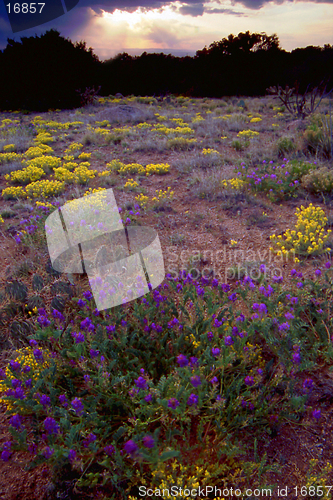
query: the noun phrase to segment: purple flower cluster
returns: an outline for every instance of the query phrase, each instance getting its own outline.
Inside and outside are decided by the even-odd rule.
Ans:
[[[134,441],[135,440],[128,440],[124,445],[124,451],[129,454],[132,455],[138,450],[138,446],[137,445]]]
[[[76,397],[76,398],[73,399],[71,403],[72,407],[75,411],[76,415],[81,416],[84,412],[84,406],[81,400],[81,399]]]
[[[6,462],[9,461],[10,456],[12,455],[12,451],[11,448],[12,444],[10,441],[6,441],[3,446],[3,450],[1,454],[1,459]]]
[[[14,414],[16,415],[12,415],[9,422],[11,426],[18,430],[19,430],[22,424],[22,420],[20,415],[18,414]]]
[[[47,417],[44,421],[44,427],[48,435],[49,434],[56,434],[58,433],[60,429],[59,426],[55,420],[51,417]]]
[[[143,445],[147,448],[153,448],[155,445],[155,441],[153,437],[149,435],[147,435],[143,437],[142,442],[143,440]]]
[[[138,379],[137,379],[134,381],[136,386],[140,389],[138,390],[143,389],[143,390],[147,389],[147,381],[141,376],[139,376]]]
[[[91,321],[89,317],[86,317],[81,323],[80,325],[83,330],[87,330],[91,332],[93,332],[95,329],[95,327]]]
[[[92,442],[96,441],[97,438],[95,434],[91,433],[87,436],[87,438],[83,441],[83,445],[84,447],[88,447]]]
[[[192,393],[189,397],[187,403],[187,405],[192,406],[196,406],[198,403],[198,396]]]
[[[300,350],[300,346],[294,345],[293,348],[294,354],[293,352],[292,359],[293,363],[296,364],[300,364],[301,360]]]

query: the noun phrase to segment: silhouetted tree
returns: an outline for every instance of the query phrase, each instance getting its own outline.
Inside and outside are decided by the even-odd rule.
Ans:
[[[4,76],[0,84],[0,105],[2,109],[17,107],[26,109],[45,110],[52,108],[71,108],[79,106],[81,102],[80,96],[77,90],[85,91],[86,88],[98,84],[100,62],[91,48],[87,49],[86,42],[78,42],[74,44],[69,40],[62,38],[57,30],[50,30],[41,36],[21,38],[21,43],[9,39],[0,59],[0,66],[1,72]]]

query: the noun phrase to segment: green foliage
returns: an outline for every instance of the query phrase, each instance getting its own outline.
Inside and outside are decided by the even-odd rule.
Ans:
[[[46,460],[55,471],[62,464],[71,467],[80,478],[76,487],[92,487],[109,483],[120,494],[128,494],[142,482],[142,475],[150,482],[153,478],[148,471],[164,471],[177,456],[182,463],[184,446],[190,442],[201,446],[209,446],[208,428],[219,453],[206,459],[205,466],[213,474],[212,464],[220,460],[224,469],[215,469],[215,480],[237,478],[236,469],[260,482],[269,469],[266,456],[258,458],[255,441],[255,462],[241,462],[244,434],[271,432],[271,421],[298,420],[309,411],[309,391],[294,377],[316,369],[317,364],[332,357],[331,340],[327,334],[333,328],[333,321],[326,305],[332,301],[332,276],[327,270],[316,280],[302,279],[302,287],[296,287],[296,275],[288,290],[279,280],[267,282],[265,271],[258,262],[248,262],[243,266],[245,279],[238,281],[235,288],[208,280],[200,288],[190,281],[168,279],[163,288],[124,306],[119,306],[104,314],[94,312],[93,303],[87,294],[76,300],[72,324],[66,310],[64,318],[50,316],[48,327],[38,318],[36,333],[32,334],[29,321],[12,321],[12,335],[36,340],[38,347],[36,356],[27,347],[18,351],[18,357],[31,356],[32,373],[6,371],[7,377],[0,384],[1,397],[10,412],[36,416],[35,436],[25,433],[25,426],[13,435],[17,447],[24,450],[36,440],[37,448],[33,465]],[[33,381],[22,400],[2,392],[10,387],[13,376],[21,380],[24,388],[28,378]],[[62,432],[48,432],[44,444],[37,437],[45,431],[45,419],[51,417]],[[54,291],[65,291],[66,287],[59,282]],[[68,459],[70,450],[76,453],[76,458]],[[252,282],[251,271],[255,267],[257,274]],[[51,358],[49,351],[51,339],[54,353]],[[47,404],[42,403],[42,396],[50,398]],[[49,457],[44,457],[48,449],[53,450]],[[38,361],[42,353],[44,363]],[[193,427],[194,420],[201,425]]]
[[[254,169],[243,164],[239,167],[240,179],[247,181],[251,190],[255,192],[263,192],[267,194],[268,198],[272,201],[278,201],[293,198],[297,198],[301,188],[301,181],[303,177],[311,171],[316,169],[316,165],[308,162],[293,160],[287,160],[280,165],[274,165],[272,161],[268,163],[265,161]]]
[[[276,152],[279,157],[283,157],[287,154],[291,153],[296,150],[296,146],[292,138],[286,137],[282,137],[276,142],[275,146]]]

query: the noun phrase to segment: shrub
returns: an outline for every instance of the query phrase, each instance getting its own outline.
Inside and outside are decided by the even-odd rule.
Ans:
[[[238,140],[234,140],[233,142],[232,140],[232,147],[237,151],[243,151],[248,144],[249,146],[249,143],[242,143],[242,142]]]
[[[322,193],[327,194],[331,194],[333,189],[333,171],[325,167],[318,168],[320,169],[313,170],[302,178],[302,185],[305,189],[311,193],[315,194]]]
[[[292,138],[286,137],[282,137],[276,142],[275,146],[275,150],[278,156],[283,158],[286,154],[291,153],[296,150],[296,146],[293,141]]]
[[[183,137],[173,137],[175,138],[168,139],[166,144],[167,148],[172,150],[179,151],[189,150],[193,149],[196,145],[197,139],[195,138],[190,139]]]
[[[280,165],[274,165],[273,160],[268,163],[265,160],[253,170],[243,164],[239,171],[240,176],[249,183],[249,188],[255,192],[264,192],[273,201],[297,197],[300,189],[300,182],[303,176],[307,174],[312,170],[316,168],[315,165],[307,162],[301,162],[296,160],[286,161]]]
[[[319,255],[330,251],[330,248],[325,248],[325,243],[332,231],[328,228],[326,235],[324,228],[327,222],[327,218],[324,211],[319,207],[315,207],[311,204],[306,208],[302,207],[296,209],[297,222],[294,230],[289,229],[282,235],[276,236],[274,233],[270,238],[275,244],[278,249],[277,255],[285,255],[288,257],[289,253],[300,255]]]
[[[303,136],[303,149],[311,154],[320,156],[327,159],[331,158],[333,149],[332,132],[328,116],[320,115],[314,115],[308,128],[304,131]]]

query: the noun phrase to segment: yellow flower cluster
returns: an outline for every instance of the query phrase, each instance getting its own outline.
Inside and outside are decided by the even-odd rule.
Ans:
[[[10,144],[3,146],[3,150],[6,152],[14,152],[16,148],[16,145],[14,144]]]
[[[135,199],[140,205],[140,206],[145,207],[147,204],[149,200],[148,196],[143,195],[143,193],[140,193],[140,195],[136,196]]]
[[[44,128],[52,129],[67,130],[71,127],[77,127],[84,124],[84,122],[80,121],[78,121],[62,123],[51,120],[44,120],[41,116],[37,116],[30,122],[36,126],[39,126],[38,129],[41,130]]]
[[[71,183],[75,181],[75,178],[74,173],[73,173],[69,170],[68,169],[63,167],[58,167],[60,168],[54,168],[54,177],[56,180],[63,181],[66,183]],[[77,166],[76,163],[75,166]]]
[[[146,176],[148,176],[155,173],[161,175],[165,174],[165,173],[169,172],[170,168],[170,165],[168,164],[148,164],[145,168]]]
[[[104,127],[110,126],[110,122],[108,120],[105,120],[101,121],[95,121],[95,124],[100,127],[106,126]]]
[[[52,209],[50,208],[54,208],[54,205],[52,203],[48,202],[44,202],[36,201],[36,206],[37,208],[46,207]]]
[[[172,200],[174,193],[174,191],[171,191],[171,187],[168,187],[166,191],[160,190],[156,190],[157,196],[152,198],[152,201],[157,201],[164,200],[169,199],[167,200]]]
[[[193,130],[189,127],[184,126],[182,127],[177,127],[174,129],[169,129],[171,134],[173,131],[174,133],[185,134],[189,134],[193,132]]]
[[[0,214],[0,223],[4,223],[4,220],[2,216]]]
[[[125,127],[117,128],[112,129],[112,132],[117,133],[122,133],[127,134],[131,131],[131,127],[129,126],[123,126]]]
[[[151,129],[151,131],[164,134],[166,135],[171,134],[189,134],[193,132],[193,130],[189,127],[182,126],[184,127],[169,128],[164,125],[154,125],[154,128]]]
[[[45,154],[54,153],[53,149],[49,146],[45,144],[41,144],[38,146],[30,147],[24,154],[25,157],[29,158],[33,158],[37,157],[42,156]]]
[[[121,162],[120,161],[120,160],[115,159],[105,165],[108,170],[113,171],[119,171],[120,168],[125,167],[125,164]]]
[[[7,125],[18,123],[19,123],[19,120],[12,120],[8,118],[7,119],[3,119],[1,123],[1,128],[3,128]]]
[[[86,160],[90,159],[91,155],[91,153],[86,153],[85,152],[81,153],[78,157],[78,159],[82,160]]]
[[[33,198],[45,197],[45,198],[57,195],[58,194],[63,191],[65,187],[65,183],[59,181],[53,180],[40,180],[42,181],[37,181],[27,185],[26,190],[28,197]]]
[[[101,210],[106,210],[106,204],[107,194],[105,188],[89,188],[83,195],[84,198],[90,196],[89,200],[84,199],[80,198],[79,199],[69,200],[64,204],[70,204],[69,211],[69,215],[72,214],[73,218],[77,218],[78,214],[80,214],[82,210],[86,213],[87,207],[91,206],[92,210],[97,208]]]
[[[250,130],[244,130],[239,132],[238,131],[237,137],[243,137],[248,138],[250,139],[259,135],[259,132]]]
[[[159,114],[160,113],[155,113],[155,115],[158,121],[164,121],[168,119],[167,117]]]
[[[90,188],[85,192],[83,196],[90,196],[88,195],[99,193],[99,196],[103,194],[103,193],[100,192],[106,191],[106,188],[98,187],[100,188]],[[104,198],[104,195],[103,196]]]
[[[205,148],[202,150],[202,154],[206,155],[219,154],[217,155],[221,154],[216,150],[214,150],[210,148]]]
[[[239,190],[243,188],[247,183],[243,180],[238,178],[232,178],[230,179],[221,181],[222,186],[226,188],[238,189]]]
[[[196,113],[196,116],[191,119],[192,123],[198,123],[205,120],[206,119],[202,117],[200,113]]]
[[[263,120],[261,119],[263,118],[257,117],[253,117],[252,119],[251,117],[250,123],[257,123]]]
[[[63,155],[63,159],[64,161],[68,161],[69,162],[74,160],[75,159],[73,155]]]
[[[129,173],[133,174],[135,173],[144,174],[145,172],[145,168],[140,164],[134,163],[130,163],[132,164],[121,164],[123,165],[119,168],[118,173],[122,175],[125,175]]]
[[[67,170],[71,171],[77,167],[78,167],[78,164],[74,162],[65,162],[67,163],[63,163],[63,168],[67,169]]]
[[[194,347],[195,348],[196,348],[200,347],[201,343],[202,342],[196,341],[196,339],[195,337],[191,332],[190,336],[185,336],[185,340],[189,341],[190,342],[191,342]]]
[[[90,164],[88,162],[84,162],[79,165],[73,172],[74,176],[74,182],[80,184],[84,184],[88,183],[91,179],[95,178],[96,173],[97,175],[97,170],[92,170],[88,168]]]
[[[49,367],[51,358],[50,353],[47,349],[42,350],[44,362],[42,363],[38,363],[35,358],[31,347],[26,348],[18,349],[18,354],[15,359],[16,362],[20,363],[21,367],[30,366],[30,371],[25,375],[26,379],[32,379],[33,382],[36,382],[40,376],[43,370]],[[5,370],[6,378],[10,381],[16,378],[16,376],[10,368],[10,365],[8,365]],[[0,402],[6,404],[8,411],[14,408],[13,402],[9,401],[5,395],[0,398]],[[8,388],[4,382],[0,382],[0,394],[6,391]],[[22,369],[21,374],[25,372]]]
[[[109,170],[105,170],[103,171],[98,173],[98,176],[101,177],[106,177],[110,176],[110,172]]]
[[[22,186],[11,186],[2,190],[2,194],[3,198],[7,200],[10,199],[27,198],[27,194]]]
[[[83,148],[83,145],[81,143],[77,143],[73,142],[75,143],[70,144],[65,151],[65,153],[69,153],[77,151]]]
[[[133,178],[129,178],[131,179],[128,179],[124,186],[124,188],[129,188],[130,190],[134,188],[137,188],[139,185],[137,181],[136,182]]]
[[[324,245],[331,232],[330,228],[325,234],[324,226],[326,225],[327,219],[323,210],[319,207],[315,207],[311,204],[306,208],[302,207],[296,209],[297,222],[294,230],[287,229],[283,236],[273,234],[270,238],[279,249],[276,254],[289,256],[289,253],[295,253],[301,255],[321,254],[330,251],[330,248],[324,248]]]
[[[231,246],[233,247],[237,245],[238,244],[237,240],[233,240],[233,238],[230,242]]]
[[[143,122],[138,124],[137,123],[136,128],[140,129],[144,128],[142,129],[146,129],[150,127],[150,124],[146,123],[147,122]]]
[[[179,117],[180,118],[171,118],[170,121],[172,121],[178,124],[179,125],[183,125],[181,126],[185,125],[184,121],[183,119]]]
[[[12,183],[25,184],[39,180],[43,176],[45,175],[45,171],[41,168],[34,166],[29,166],[21,170],[14,171],[9,174],[5,174],[5,179]]]
[[[99,135],[105,136],[110,134],[109,130],[102,128],[98,127],[94,129],[91,130],[95,133]]]
[[[45,171],[49,171],[51,169],[59,167],[61,165],[61,161],[60,158],[59,158],[46,155],[44,156],[36,157],[30,160],[24,162],[27,166],[31,166],[41,168]]]
[[[0,153],[0,164],[14,161],[19,160],[22,158],[22,155],[14,152],[9,152],[5,153]]]
[[[53,142],[54,140],[50,133],[43,131],[44,132],[39,132],[37,136],[33,141],[39,144],[46,144],[50,142]]]

